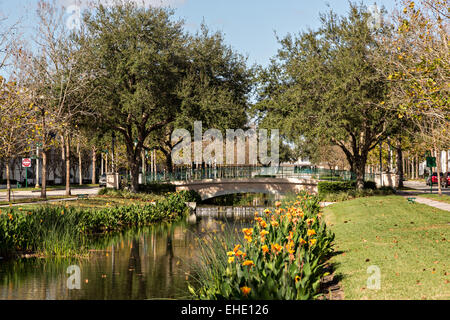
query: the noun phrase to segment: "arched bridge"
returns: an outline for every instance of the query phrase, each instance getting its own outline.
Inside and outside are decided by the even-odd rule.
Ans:
[[[297,178],[291,178],[268,178],[236,179],[211,179],[184,181],[174,181],[177,191],[186,190],[194,190],[201,196],[202,200],[224,195],[239,193],[260,193],[271,194],[279,196],[291,193],[296,193],[302,190],[305,190],[312,193],[317,193],[318,180]]]

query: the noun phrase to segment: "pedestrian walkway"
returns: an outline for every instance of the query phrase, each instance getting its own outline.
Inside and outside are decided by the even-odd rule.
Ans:
[[[435,201],[427,198],[419,197],[416,196],[415,202],[431,206],[445,211],[449,211],[450,213],[450,204],[448,203],[443,202],[439,201]]]

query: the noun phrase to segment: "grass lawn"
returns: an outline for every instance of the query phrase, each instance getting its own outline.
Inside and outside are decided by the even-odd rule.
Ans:
[[[11,191],[15,192],[20,191],[40,191],[41,189],[42,188],[27,187],[26,189],[25,187],[21,188],[11,187]],[[93,187],[97,187],[100,185],[96,184],[86,184],[84,185],[72,184],[70,189],[88,188]],[[65,185],[58,185],[56,186],[47,186],[46,190],[48,191],[57,190],[65,190]],[[0,192],[5,192],[8,190],[6,189],[0,189]]]
[[[40,206],[44,205],[57,206],[66,205],[71,207],[90,208],[100,208],[120,206],[124,206],[134,204],[148,204],[148,201],[144,201],[137,199],[129,199],[118,197],[103,195],[105,196],[97,196],[86,199],[66,201],[58,201],[42,204],[36,204],[24,205],[23,208],[30,209]],[[156,194],[153,200],[158,200],[164,197]]]
[[[341,284],[346,299],[450,299],[450,212],[440,210],[425,205],[408,203],[405,198],[398,196],[379,196],[375,197],[360,198],[335,204],[324,209],[324,216],[336,235],[336,254],[331,261],[335,264],[336,274],[342,276]],[[368,267],[373,265],[379,267],[381,276],[381,286],[379,290],[367,288],[367,282],[372,273],[367,273]]]
[[[444,195],[432,194],[420,194],[419,196],[421,197],[428,198],[432,200],[434,200],[449,203],[450,205],[450,196],[448,195],[442,194]]]
[[[41,198],[36,197],[34,198],[27,198],[11,201],[11,204],[27,203],[31,203],[45,201],[45,200]],[[47,200],[51,200],[69,198],[73,198],[77,196],[49,196],[48,195]],[[5,206],[10,204],[10,202],[4,201],[0,201],[0,205]]]

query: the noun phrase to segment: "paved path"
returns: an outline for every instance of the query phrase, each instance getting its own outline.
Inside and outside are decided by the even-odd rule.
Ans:
[[[411,197],[416,197],[415,202],[427,205],[446,211],[450,211],[450,204],[445,202],[437,201],[426,198],[419,196],[422,194],[430,193],[430,187],[423,182],[413,181],[405,181],[404,186],[415,190],[397,191],[397,194],[406,197],[404,198]],[[442,191],[443,194],[450,195],[450,188],[443,188]],[[433,193],[437,193],[437,186],[433,186]]]

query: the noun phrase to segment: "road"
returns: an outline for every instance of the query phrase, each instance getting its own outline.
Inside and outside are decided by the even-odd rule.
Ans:
[[[410,188],[415,189],[414,193],[430,193],[430,186],[426,186],[425,182],[415,181],[404,181],[404,186]],[[450,195],[450,187],[448,188],[442,188],[442,194],[449,195]],[[434,184],[432,188],[432,192],[433,194],[437,194],[438,192],[438,188],[437,184]]]

